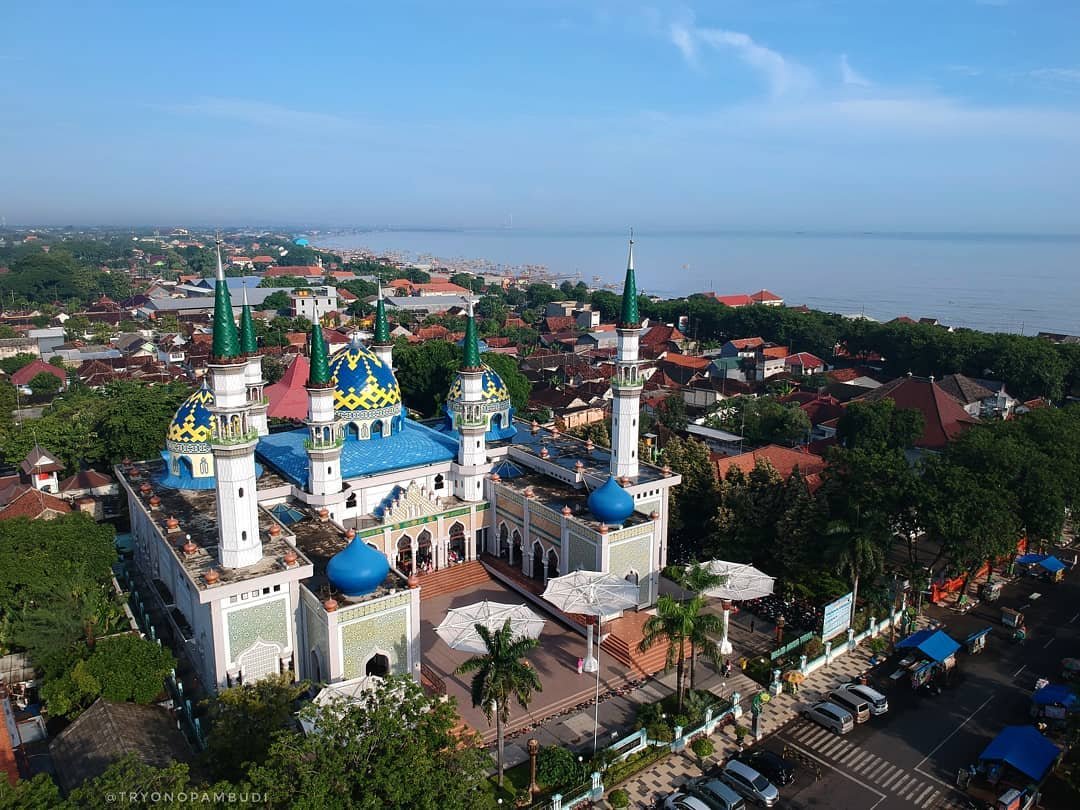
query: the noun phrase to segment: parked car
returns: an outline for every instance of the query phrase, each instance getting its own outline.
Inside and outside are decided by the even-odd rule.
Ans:
[[[702,800],[714,810],[745,810],[745,804],[743,798],[730,787],[718,778],[705,777],[691,782],[682,789],[687,792]]]
[[[871,714],[875,716],[879,716],[888,712],[889,706],[886,696],[869,686],[854,682],[844,684],[840,687],[861,697],[867,701],[870,707]]]
[[[804,712],[804,716],[814,722],[840,735],[850,732],[854,727],[854,720],[850,713],[835,704],[826,701],[816,704]]]
[[[667,796],[664,800],[662,806],[666,810],[714,810],[700,798],[682,791],[678,791]]]
[[[779,791],[768,779],[753,768],[737,760],[732,759],[720,771],[720,778],[740,794],[750,801],[765,807],[771,807],[776,804],[779,799]]]
[[[794,760],[788,759],[772,751],[763,748],[756,750],[752,749],[739,754],[734,758],[756,770],[778,786],[787,786],[793,782],[797,768],[797,764]]]
[[[848,689],[842,687],[833,690],[829,696],[829,701],[849,712],[857,723],[862,723],[868,721],[871,715],[870,704],[864,698]]]

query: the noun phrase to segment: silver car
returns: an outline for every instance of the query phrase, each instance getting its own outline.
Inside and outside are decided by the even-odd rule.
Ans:
[[[875,716],[879,716],[888,712],[889,707],[887,697],[869,686],[853,682],[844,684],[840,687],[861,697],[869,704],[871,714]]]
[[[779,790],[765,777],[757,771],[744,763],[732,760],[725,764],[719,775],[721,779],[729,785],[737,792],[750,801],[766,807],[773,807],[779,799]]]

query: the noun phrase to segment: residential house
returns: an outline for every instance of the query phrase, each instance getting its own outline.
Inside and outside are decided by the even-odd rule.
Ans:
[[[764,289],[750,295],[750,300],[752,304],[767,306],[783,306],[785,300],[778,295],[768,290]]]
[[[984,401],[994,399],[994,392],[980,384],[975,380],[961,374],[950,374],[942,378],[938,384],[943,390],[959,402],[968,414],[974,417],[978,417],[982,415]]]
[[[993,396],[983,401],[983,409],[980,415],[991,418],[1008,418],[1015,410],[1019,404],[1019,400],[1007,393],[1004,382],[982,378],[978,378],[973,381],[991,392]]]
[[[789,479],[797,469],[805,479],[811,492],[815,491],[821,484],[820,474],[827,466],[825,459],[808,451],[804,448],[793,449],[775,445],[769,445],[752,451],[732,456],[719,456],[713,458],[714,470],[718,479],[722,480],[732,468],[737,468],[746,474],[752,473],[759,463],[767,463],[785,480]]]
[[[682,352],[687,342],[686,336],[674,326],[663,324],[657,324],[650,327],[641,337],[639,343],[642,356],[651,357],[656,357],[665,352]]]
[[[682,388],[683,399],[689,407],[710,411],[719,403],[727,399],[739,396],[752,395],[755,391],[754,387],[742,381],[721,376],[717,377],[709,377],[694,379]]]
[[[662,372],[681,386],[689,385],[694,379],[706,377],[712,364],[711,360],[705,357],[685,355],[670,352],[665,354],[656,361],[657,372]]]
[[[940,451],[972,425],[977,423],[978,419],[970,415],[958,401],[951,396],[932,378],[923,378],[910,375],[898,378],[864,394],[853,401],[875,402],[885,398],[892,399],[898,409],[911,409],[919,411],[923,417],[923,431],[914,445],[921,450]]]
[[[762,337],[751,337],[749,338],[734,339],[726,342],[720,349],[720,357],[727,358],[731,358],[756,359],[758,351],[767,344]]]
[[[824,372],[826,367],[824,362],[819,358],[808,352],[800,352],[789,356],[784,361],[784,370],[790,374],[802,376],[807,376]]]
[[[61,390],[67,386],[67,370],[63,369],[40,360],[35,360],[11,374],[10,382],[17,387],[24,393],[30,394],[29,383],[38,375],[44,373],[49,374],[57,378],[61,384]]]
[[[338,300],[336,287],[331,286],[321,286],[309,288],[295,288],[288,293],[290,301],[290,312],[293,317],[304,317],[313,322],[319,321],[329,313],[338,309]]]

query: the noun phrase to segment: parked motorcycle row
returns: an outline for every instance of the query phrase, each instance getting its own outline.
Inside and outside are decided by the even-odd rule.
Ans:
[[[823,619],[823,610],[805,599],[785,599],[775,594],[755,599],[740,602],[741,609],[748,611],[774,624],[783,616],[786,628],[805,631],[820,631]]]

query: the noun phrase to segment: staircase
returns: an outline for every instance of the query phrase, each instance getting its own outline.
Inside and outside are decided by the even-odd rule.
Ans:
[[[491,582],[491,578],[482,564],[478,561],[469,561],[436,571],[420,574],[420,599],[424,600],[452,593],[470,586]]]

